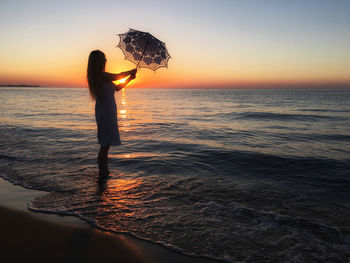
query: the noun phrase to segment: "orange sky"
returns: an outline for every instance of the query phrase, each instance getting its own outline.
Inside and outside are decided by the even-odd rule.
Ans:
[[[133,68],[135,64],[124,60],[122,51],[116,47],[120,39],[116,34],[126,32],[129,27],[150,32],[166,43],[170,54],[169,69],[160,69],[155,73],[148,69],[139,70],[136,80],[132,82],[132,87],[261,87],[273,84],[277,86],[294,85],[348,85],[350,81],[350,34],[348,25],[350,24],[350,2],[318,1],[294,1],[286,6],[276,2],[263,5],[258,1],[243,3],[239,1],[220,1],[220,6],[213,1],[191,1],[161,2],[153,0],[147,3],[136,0],[133,5],[118,1],[99,1],[99,5],[91,1],[39,1],[32,3],[25,1],[0,2],[0,33],[1,37],[0,64],[0,84],[37,84],[43,86],[63,86],[86,87],[86,65],[90,50],[101,49],[107,56],[107,71],[118,72]]]

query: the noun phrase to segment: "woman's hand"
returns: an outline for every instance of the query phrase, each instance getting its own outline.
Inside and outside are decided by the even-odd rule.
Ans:
[[[128,80],[132,80],[136,78],[136,74],[137,73],[133,74],[130,75]]]
[[[128,80],[132,80],[136,78],[137,68],[134,69],[130,71],[130,75]]]

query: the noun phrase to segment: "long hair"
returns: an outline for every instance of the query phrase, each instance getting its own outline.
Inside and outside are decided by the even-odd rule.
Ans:
[[[105,54],[99,50],[95,50],[90,53],[88,61],[87,72],[87,77],[90,94],[93,99],[99,99],[101,95],[100,92],[99,85],[101,84],[101,80],[102,76],[101,74],[105,69],[106,61]]]

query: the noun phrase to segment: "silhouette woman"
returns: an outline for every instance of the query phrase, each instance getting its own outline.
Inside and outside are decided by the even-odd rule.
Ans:
[[[103,177],[107,177],[109,173],[108,166],[108,152],[111,145],[116,146],[121,145],[117,121],[117,110],[114,95],[115,91],[118,91],[122,89],[132,80],[136,77],[137,70],[136,68],[132,70],[123,72],[116,74],[105,72],[106,59],[104,53],[98,50],[94,50],[89,55],[87,71],[87,77],[90,94],[92,98],[96,101],[95,108],[95,114],[98,130],[97,135],[100,148],[98,154],[98,159],[99,175]],[[112,81],[118,80],[129,77],[125,82],[118,85],[115,85]]]

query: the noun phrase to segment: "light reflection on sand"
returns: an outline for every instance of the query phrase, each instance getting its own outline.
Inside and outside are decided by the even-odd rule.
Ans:
[[[138,178],[132,178],[123,176],[125,175],[121,175],[116,178],[110,179],[105,182],[104,188],[102,189],[101,185],[99,185],[100,195],[99,201],[100,203],[97,210],[97,215],[105,214],[111,212],[112,212],[113,221],[118,220],[118,213],[115,213],[115,211],[123,211],[124,216],[128,214],[133,217],[134,211],[128,211],[134,204],[140,202],[139,197],[143,194],[137,191],[133,191],[133,189],[138,189],[142,183],[142,179]]]

